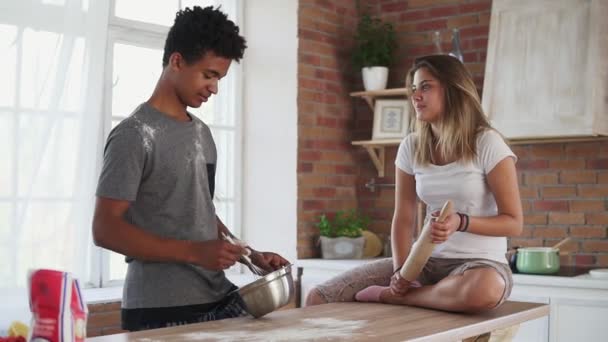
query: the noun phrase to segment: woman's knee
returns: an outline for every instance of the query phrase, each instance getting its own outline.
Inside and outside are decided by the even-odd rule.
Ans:
[[[310,306],[324,304],[328,303],[328,302],[320,292],[317,288],[312,288],[314,289],[310,290],[306,298],[305,306]]]
[[[484,269],[482,273],[470,280],[467,285],[463,287],[463,300],[467,312],[477,312],[489,310],[495,308],[501,301],[505,291],[505,282],[499,274],[491,269]]]

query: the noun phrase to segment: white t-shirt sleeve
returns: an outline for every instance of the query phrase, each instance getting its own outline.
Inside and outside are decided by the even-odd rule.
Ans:
[[[517,162],[517,158],[500,134],[494,130],[490,129],[481,134],[478,143],[477,149],[479,152],[479,160],[485,174],[489,174],[497,164],[506,158],[509,157],[513,158],[514,162]]]
[[[398,168],[408,174],[413,175],[414,173],[413,169],[414,167],[414,158],[415,144],[416,138],[415,133],[410,133],[403,139],[399,146],[396,157],[395,164]]]

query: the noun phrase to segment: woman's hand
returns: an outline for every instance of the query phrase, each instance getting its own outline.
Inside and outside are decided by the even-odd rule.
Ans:
[[[461,223],[460,215],[456,213],[452,213],[442,222],[437,222],[435,219],[431,224],[431,238],[432,242],[437,244],[445,242],[455,231],[457,231]],[[439,211],[437,211],[432,213],[432,217],[436,219],[439,215]]]
[[[420,283],[417,281],[411,282],[401,277],[399,270],[391,277],[390,284],[390,289],[393,294],[402,296],[406,294],[410,288],[415,287],[420,287]]]

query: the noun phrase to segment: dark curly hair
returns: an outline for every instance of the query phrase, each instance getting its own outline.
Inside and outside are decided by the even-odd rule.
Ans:
[[[246,47],[246,43],[245,38],[239,35],[239,29],[219,8],[215,9],[211,6],[203,8],[195,5],[192,9],[188,8],[177,12],[174,23],[169,32],[165,44],[163,59],[163,68],[168,64],[170,55],[175,52],[179,52],[183,56],[187,63],[192,63],[203,57],[207,52],[212,51],[217,55],[226,58],[238,61],[242,58]]]

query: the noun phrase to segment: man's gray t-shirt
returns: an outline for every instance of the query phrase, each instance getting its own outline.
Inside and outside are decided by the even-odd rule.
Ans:
[[[213,174],[208,174],[208,170],[214,173],[217,158],[215,145],[208,126],[191,114],[191,122],[179,122],[144,102],[134,113],[116,126],[109,135],[104,152],[104,162],[97,190],[96,196],[132,202],[124,218],[130,223],[153,234],[172,239],[203,241],[218,239],[217,225],[212,196]],[[189,264],[141,261],[127,256],[128,268],[124,287],[122,307],[126,309],[181,306],[216,302],[223,298],[233,286],[222,271],[213,271]]]

